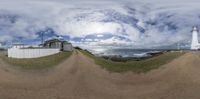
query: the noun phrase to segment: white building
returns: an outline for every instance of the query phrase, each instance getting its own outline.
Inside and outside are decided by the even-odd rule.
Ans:
[[[0,50],[5,50],[5,49],[4,45],[0,42]]]
[[[18,48],[24,48],[25,47],[24,44],[16,43],[15,45],[14,43],[12,47],[13,49]]]
[[[56,39],[51,39],[44,42],[43,47],[48,48],[58,48],[62,51],[72,51],[73,49],[73,48],[72,44],[64,40],[55,38]]]
[[[40,47],[36,47],[30,46],[32,47],[22,44],[14,44],[13,47],[8,49],[8,57],[17,58],[37,58],[51,55],[56,54],[62,51],[73,51],[73,47],[72,44],[67,42],[68,41],[62,41],[57,39],[53,39],[51,40],[45,41],[45,43],[41,45],[44,45]]]
[[[199,50],[200,48],[200,44],[198,40],[198,31],[197,27],[193,27],[192,34],[192,39],[191,46],[191,50]]]

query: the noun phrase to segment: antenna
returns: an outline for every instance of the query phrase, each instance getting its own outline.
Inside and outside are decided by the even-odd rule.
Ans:
[[[42,45],[44,42],[44,33],[42,33]]]
[[[44,32],[40,32],[41,40],[41,44],[45,43],[44,42]]]

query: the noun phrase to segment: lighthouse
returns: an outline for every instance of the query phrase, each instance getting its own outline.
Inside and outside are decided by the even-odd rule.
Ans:
[[[191,50],[199,50],[200,49],[200,45],[198,41],[198,31],[197,27],[193,27],[192,34],[192,39],[191,46]]]

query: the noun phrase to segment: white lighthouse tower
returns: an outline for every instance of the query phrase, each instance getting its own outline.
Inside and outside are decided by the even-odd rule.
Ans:
[[[200,45],[198,41],[198,31],[197,27],[193,27],[192,34],[192,39],[191,46],[191,50],[196,50],[200,49]]]

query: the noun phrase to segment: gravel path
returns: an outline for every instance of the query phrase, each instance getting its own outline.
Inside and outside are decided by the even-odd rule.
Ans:
[[[145,74],[135,74],[130,72],[122,74],[116,73],[110,73],[105,70],[100,68],[100,66],[95,65],[93,60],[85,56],[79,52],[77,53],[74,52],[71,57],[61,64],[50,69],[34,71],[30,71],[21,70],[12,66],[10,66],[2,61],[0,61],[0,99],[199,99],[200,97],[200,58],[199,56],[192,53],[188,53],[178,58],[156,70],[153,70]]]

